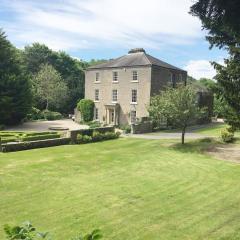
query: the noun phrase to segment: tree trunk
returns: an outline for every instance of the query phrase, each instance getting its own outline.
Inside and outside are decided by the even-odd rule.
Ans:
[[[182,130],[182,144],[184,144],[185,140],[185,132],[186,128],[185,126]]]
[[[48,110],[48,107],[49,103],[47,98],[46,103],[46,110]]]

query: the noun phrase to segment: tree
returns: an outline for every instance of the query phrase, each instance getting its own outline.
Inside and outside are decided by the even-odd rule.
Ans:
[[[83,99],[81,100],[80,100],[77,106],[77,107],[81,114],[81,116],[84,122],[88,122],[93,120],[94,114],[94,102],[92,100],[88,99]]]
[[[84,97],[84,83],[85,79],[84,70],[87,66],[87,63],[84,62],[77,59],[73,58],[64,52],[57,52],[50,49],[45,45],[39,43],[35,43],[29,46],[26,46],[22,54],[28,72],[33,75],[37,74],[43,64],[48,64],[53,66],[60,74],[68,89],[69,94],[67,100],[65,99],[58,110],[65,113],[72,112],[75,107],[77,102]],[[42,103],[37,99],[36,100],[35,106],[41,108]]]
[[[225,67],[215,62],[213,64],[217,72],[216,79],[220,88],[220,93],[229,106],[231,114],[226,115],[228,121],[239,129],[240,125],[240,104],[240,31],[240,0],[230,0],[226,1],[220,0],[198,0],[191,8],[191,14],[200,18],[202,22],[203,28],[209,31],[207,39],[210,43],[211,48],[214,46],[227,49],[230,55],[229,59],[225,59]],[[233,122],[232,119],[236,119]]]
[[[29,80],[27,75],[23,68],[20,56],[18,52],[12,44],[8,41],[4,32],[0,28],[0,124],[15,124],[21,121],[27,114],[31,110],[32,97],[31,88]]]
[[[33,81],[35,91],[36,95],[37,96],[43,101],[45,102],[46,110],[48,110],[50,105],[50,107],[59,107],[61,103],[65,101],[67,97],[68,90],[66,85],[62,79],[60,75],[51,65],[46,64],[41,66],[40,71],[34,76]]]
[[[148,109],[151,118],[155,121],[160,122],[162,118],[167,119],[167,122],[174,127],[181,128],[182,132],[182,144],[184,144],[186,128],[195,120],[203,114],[203,110],[199,109],[196,97],[196,93],[191,86],[180,86],[177,88],[169,88],[165,91],[162,92],[158,95],[156,95],[151,98],[150,105]]]

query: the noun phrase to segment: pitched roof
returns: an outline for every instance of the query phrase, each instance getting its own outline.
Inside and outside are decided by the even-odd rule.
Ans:
[[[104,63],[96,65],[94,65],[88,68],[89,70],[94,69],[98,69],[115,68],[126,67],[145,66],[152,66],[152,65],[182,71],[186,72],[186,71],[160,60],[146,53],[144,49],[131,49],[128,54],[112,60],[110,60]]]

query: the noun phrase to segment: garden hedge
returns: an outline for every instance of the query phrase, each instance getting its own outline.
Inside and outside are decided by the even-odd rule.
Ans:
[[[2,144],[2,151],[4,152],[8,152],[25,150],[37,148],[41,148],[48,147],[56,146],[69,144],[71,139],[69,138],[59,138],[55,139],[51,139],[35,141],[23,142],[14,143],[10,143]]]

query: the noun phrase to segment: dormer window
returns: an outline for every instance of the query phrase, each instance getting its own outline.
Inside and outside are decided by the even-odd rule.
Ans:
[[[96,72],[95,79],[96,82],[99,82],[100,80],[100,76],[99,72]]]
[[[118,72],[114,71],[113,74],[113,82],[118,82]]]
[[[138,81],[138,73],[135,69],[133,72],[132,70],[132,81]]]

